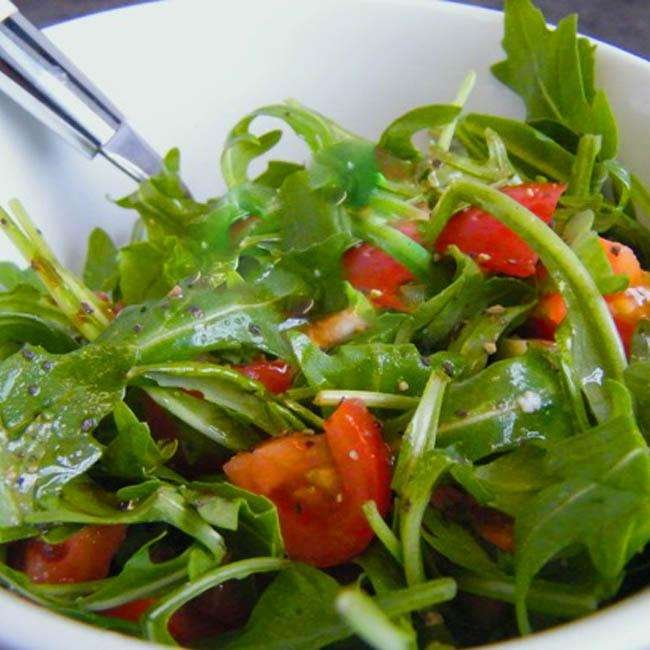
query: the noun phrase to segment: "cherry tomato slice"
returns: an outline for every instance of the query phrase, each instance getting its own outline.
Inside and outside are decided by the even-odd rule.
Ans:
[[[379,425],[362,403],[356,400],[346,400],[325,423],[325,434],[311,436],[297,433],[264,442],[251,452],[237,454],[224,467],[225,474],[235,484],[270,498],[277,506],[287,553],[291,558],[321,567],[333,566],[345,562],[363,551],[374,536],[360,507],[367,501],[374,499],[380,512],[385,515],[390,506],[390,462],[388,450],[382,439]]]
[[[233,366],[233,369],[251,378],[260,382],[271,392],[277,394],[283,393],[291,387],[293,379],[293,369],[284,361],[280,359],[272,360],[260,359],[247,364]]]
[[[106,526],[86,526],[60,544],[49,544],[37,539],[32,539],[25,541],[20,553],[19,566],[34,582],[51,584],[74,583],[103,579],[108,576],[111,562],[125,538],[127,526],[119,525],[110,525]]]
[[[368,294],[373,303],[379,307],[389,308],[402,311],[408,310],[399,293],[400,287],[416,279],[408,268],[380,249],[370,244],[363,243],[346,251],[343,257],[344,276],[355,288]],[[394,226],[415,241],[421,241],[416,221],[403,221]]]
[[[527,277],[534,275],[539,256],[516,234],[488,213],[476,207],[470,207],[455,214],[447,224],[435,244],[436,250],[442,254],[450,245],[455,245],[463,252],[474,257],[484,271],[519,277]],[[553,183],[527,183],[520,185],[501,188],[503,192],[527,208],[546,223],[550,222],[560,197],[566,189],[565,185]]]

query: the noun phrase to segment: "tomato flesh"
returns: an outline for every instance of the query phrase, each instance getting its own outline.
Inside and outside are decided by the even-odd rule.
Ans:
[[[476,207],[469,207],[455,214],[446,225],[435,244],[436,250],[442,254],[451,245],[457,246],[460,250],[474,258],[484,271],[518,277],[528,277],[534,275],[539,257],[520,237],[490,214]],[[520,185],[501,188],[503,192],[524,206],[546,223],[550,223],[560,197],[566,189],[565,185],[553,183],[527,183]]]
[[[269,361],[264,359],[260,359],[247,364],[232,366],[235,370],[261,383],[271,392],[277,394],[283,393],[291,387],[293,378],[293,369],[284,361],[280,359]]]
[[[108,526],[86,526],[60,544],[49,544],[37,539],[32,539],[25,541],[20,553],[19,566],[33,582],[51,584],[74,583],[103,579],[108,576],[112,560],[124,540],[126,533],[126,525],[110,525]]]
[[[641,320],[650,319],[650,275],[643,270],[634,253],[629,247],[601,238],[600,243],[604,250],[614,273],[627,276],[630,284],[626,290],[605,296],[607,304],[627,353],[629,354],[633,335],[636,328]],[[563,298],[558,292],[550,292],[541,297],[530,319],[530,325],[535,335],[553,341],[557,329],[567,315],[567,308]]]
[[[385,514],[390,509],[390,462],[388,450],[382,438],[379,425],[361,401],[345,400],[324,424],[325,433],[318,435],[296,433],[264,442],[251,452],[237,454],[223,468],[230,481],[239,486],[267,497],[277,505],[287,553],[291,558],[321,567],[335,566],[355,557],[367,547],[373,536],[361,508],[366,501],[375,500],[380,513]]]
[[[415,277],[408,268],[380,249],[368,243],[363,243],[346,251],[343,257],[344,276],[357,289],[368,294],[373,303],[378,307],[389,308],[401,311],[408,310],[400,295],[399,289],[405,284],[414,281]],[[421,241],[416,221],[403,221],[394,226],[415,241]]]

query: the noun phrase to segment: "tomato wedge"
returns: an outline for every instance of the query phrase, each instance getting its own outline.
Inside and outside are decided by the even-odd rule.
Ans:
[[[380,513],[386,514],[390,507],[390,462],[388,449],[382,438],[379,425],[361,401],[345,400],[325,423],[325,435],[310,435],[296,433],[264,442],[251,452],[237,454],[223,468],[231,483],[268,497],[277,505],[287,553],[291,558],[321,567],[333,566],[344,562],[363,552],[374,535],[360,507],[367,501],[374,500]]]
[[[389,308],[401,311],[408,311],[400,295],[399,290],[404,284],[414,281],[415,277],[408,268],[380,249],[368,243],[363,243],[346,251],[343,257],[343,265],[345,278],[357,289],[368,294],[373,303],[379,307]],[[416,221],[402,221],[394,226],[415,241],[421,241]]]
[[[634,253],[630,248],[619,243],[600,238],[600,243],[604,250],[614,273],[627,275],[630,283],[627,290],[604,296],[626,350],[629,354],[634,331],[641,320],[650,319],[650,275],[644,271]],[[562,296],[555,291],[541,297],[530,319],[530,326],[535,335],[553,341],[557,328],[566,316],[567,308]]]
[[[460,250],[474,258],[484,271],[524,278],[534,275],[539,256],[516,234],[488,213],[476,207],[469,207],[455,214],[447,224],[438,238],[435,245],[437,251],[442,253],[451,245],[457,246]],[[565,185],[553,183],[527,183],[516,186],[502,187],[503,192],[527,208],[546,223],[550,223],[560,197],[566,189]]]
[[[293,379],[293,369],[285,361],[278,359],[270,361],[265,359],[259,359],[247,364],[233,366],[233,369],[249,377],[262,383],[270,392],[278,394],[283,393],[291,387]]]
[[[17,567],[25,572],[33,582],[52,584],[73,583],[104,579],[108,576],[111,562],[125,538],[127,526],[119,525],[109,525],[107,526],[86,526],[60,544],[49,544],[37,539],[30,539],[23,543],[18,553]]]

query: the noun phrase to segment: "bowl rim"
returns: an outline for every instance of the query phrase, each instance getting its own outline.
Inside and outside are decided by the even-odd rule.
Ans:
[[[155,650],[163,646],[144,640],[131,637],[65,616],[20,596],[18,592],[0,586],[0,603],[3,613],[4,630],[0,635],[0,641],[20,643],[20,647],[38,648],[43,642],[42,631],[45,627],[51,637],[67,643],[92,643],[98,649],[123,650],[127,647]],[[519,637],[476,647],[485,650],[547,650],[551,647],[578,647],[587,639],[600,639],[600,643],[608,644],[615,633],[632,642],[634,650],[640,649],[647,637],[639,626],[639,633],[630,635],[626,623],[632,617],[639,620],[650,611],[650,586],[636,593],[579,619],[569,621],[524,637]],[[479,17],[502,21],[503,11],[466,4],[452,0],[433,2],[429,0],[358,0],[369,5],[377,4],[416,7],[444,15],[460,15],[472,21]],[[60,22],[44,28],[45,33],[56,35],[71,23],[101,21],[106,15],[118,13],[123,14],[166,10],[164,6],[191,2],[195,5],[208,4],[211,0],[157,0],[100,11]],[[650,60],[590,36],[589,40],[598,46],[599,56],[620,60],[624,65],[642,69],[650,77]],[[24,615],[28,616],[27,627],[23,621],[11,628],[6,622],[13,620],[18,622]],[[329,0],[343,5],[348,0]],[[302,0],[306,2],[319,3],[323,0]],[[608,645],[590,646],[605,649]],[[7,627],[12,632],[6,636]]]

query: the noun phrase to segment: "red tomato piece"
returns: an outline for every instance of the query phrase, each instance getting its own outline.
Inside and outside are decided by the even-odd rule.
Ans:
[[[438,238],[435,245],[437,251],[442,253],[451,245],[455,245],[463,252],[474,257],[484,271],[519,277],[527,277],[534,275],[539,256],[516,234],[488,213],[476,207],[469,207],[457,213],[451,218]],[[527,183],[520,185],[501,188],[503,192],[527,208],[546,223],[550,222],[560,197],[566,189],[565,185],[553,183]]]
[[[639,322],[645,319],[650,319],[650,278],[648,273],[644,272],[633,251],[629,247],[600,237],[600,242],[606,254],[614,273],[625,275],[629,278],[630,284],[626,290],[605,296],[607,303],[626,351],[629,353],[633,334]],[[556,330],[566,316],[567,308],[562,296],[555,291],[541,297],[529,321],[535,335],[550,340],[554,339]]]
[[[390,509],[390,462],[388,449],[382,439],[379,425],[361,401],[347,399],[325,423],[325,435],[309,435],[297,433],[264,442],[251,452],[237,454],[224,467],[225,474],[235,484],[270,498],[278,508],[283,536],[289,557],[320,567],[334,566],[353,558],[366,548],[374,535],[360,507],[367,501],[374,500],[383,515]]]
[[[153,598],[141,598],[101,612],[103,615],[134,622],[138,622],[142,616],[157,600]]]
[[[363,243],[346,251],[343,257],[343,267],[345,277],[355,288],[368,294],[373,303],[378,306],[407,312],[407,308],[400,296],[399,290],[404,284],[414,281],[415,277],[408,268],[380,249],[368,243]],[[421,242],[417,223],[412,221],[403,221],[394,226],[415,241]]]
[[[271,392],[278,394],[283,393],[291,387],[293,378],[293,369],[285,361],[278,359],[270,361],[265,359],[260,359],[247,364],[233,366],[234,369],[243,374],[262,383]]]
[[[20,568],[36,583],[58,584],[63,583],[75,583],[103,579],[108,576],[111,562],[125,538],[127,526],[119,525],[109,525],[107,526],[86,526],[60,544],[49,544],[37,539],[31,539],[24,542],[18,563]]]

